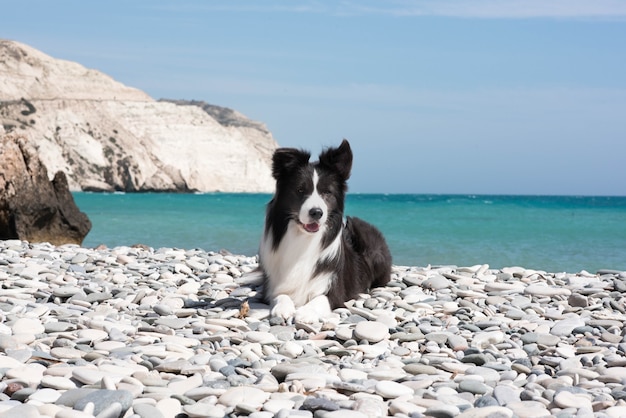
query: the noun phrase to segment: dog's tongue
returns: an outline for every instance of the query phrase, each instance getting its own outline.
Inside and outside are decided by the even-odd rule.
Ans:
[[[306,224],[304,225],[304,229],[309,232],[314,233],[318,231],[319,229],[319,224],[317,223],[309,223],[311,224]]]

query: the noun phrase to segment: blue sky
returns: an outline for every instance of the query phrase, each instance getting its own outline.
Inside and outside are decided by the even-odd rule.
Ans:
[[[158,98],[195,99],[236,109],[251,118],[265,123],[281,146],[305,147],[317,154],[323,148],[349,138],[356,156],[349,190],[355,192],[420,193],[626,195],[626,0],[578,0],[276,1],[54,1],[23,1],[5,3],[0,14],[0,37],[20,41],[58,58],[76,61]]]

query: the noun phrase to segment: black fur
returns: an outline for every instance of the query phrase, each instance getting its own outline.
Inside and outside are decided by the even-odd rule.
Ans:
[[[343,306],[346,301],[356,298],[359,293],[363,293],[372,288],[386,285],[390,281],[391,267],[391,255],[383,236],[377,228],[359,218],[349,216],[342,232],[343,255],[329,263],[325,263],[321,268],[334,270],[338,276],[327,295],[332,309]]]

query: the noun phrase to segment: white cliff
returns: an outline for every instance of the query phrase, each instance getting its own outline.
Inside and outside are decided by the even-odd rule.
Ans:
[[[156,101],[142,91],[128,87],[99,72],[68,61],[55,59],[32,48],[14,41],[0,40],[0,124],[5,130],[25,137],[38,149],[40,159],[52,175],[60,170],[66,172],[71,190],[180,191],[271,192],[274,184],[271,175],[271,156],[277,144],[265,126],[229,109],[199,103]]]

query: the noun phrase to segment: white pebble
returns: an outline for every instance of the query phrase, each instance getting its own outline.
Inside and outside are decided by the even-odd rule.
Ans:
[[[375,321],[362,321],[357,323],[354,331],[354,338],[358,340],[366,340],[372,343],[377,343],[390,336],[389,332],[389,328],[383,323]]]
[[[376,383],[375,388],[376,393],[383,397],[387,399],[392,398],[397,398],[402,396],[413,395],[414,391],[409,387],[400,383],[392,381],[380,381]]]

